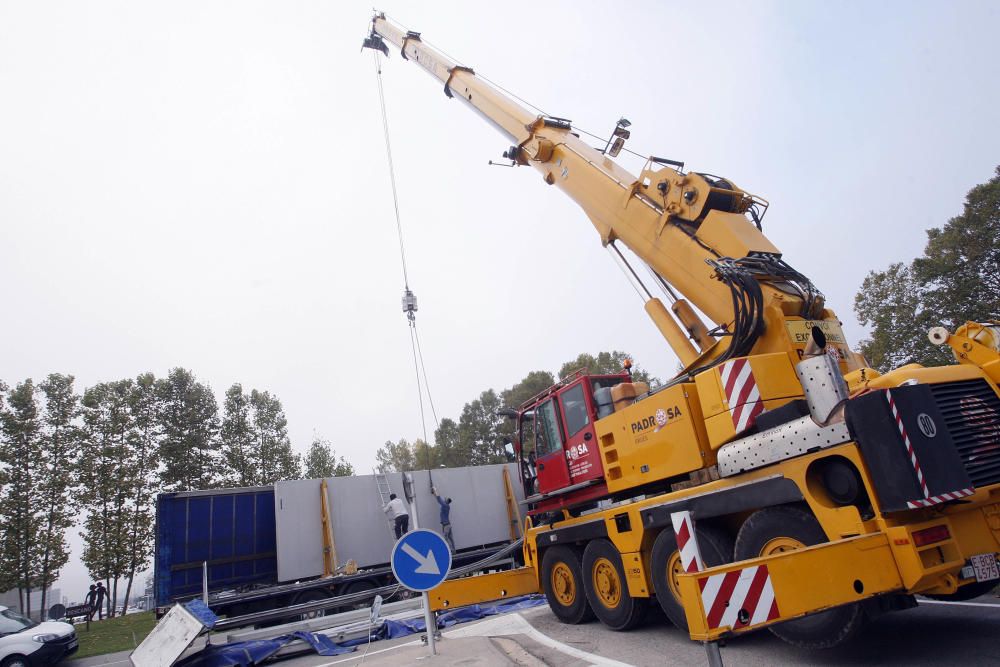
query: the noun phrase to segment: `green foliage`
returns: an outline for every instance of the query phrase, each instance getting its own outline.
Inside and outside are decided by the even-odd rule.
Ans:
[[[251,431],[251,410],[249,396],[243,392],[242,384],[235,383],[226,391],[224,403],[224,415],[221,425],[220,436],[223,460],[227,469],[226,484],[238,487],[253,486],[256,475],[251,454],[253,447],[253,437]]]
[[[425,469],[429,470],[440,466],[435,446],[429,444],[422,439],[418,439],[411,445],[411,449],[413,456],[413,465],[415,469]]]
[[[129,537],[133,508],[130,502],[135,491],[135,478],[125,464],[130,461],[130,442],[135,420],[130,408],[130,402],[135,388],[132,379],[98,384],[85,390],[82,400],[84,431],[80,461],[80,498],[86,509],[82,534],[84,546],[81,558],[93,578],[105,580],[109,595],[107,599],[108,615],[112,617],[117,595],[117,580],[127,575],[132,559]]]
[[[415,459],[412,447],[407,440],[401,438],[398,442],[388,441],[376,452],[377,469],[382,473],[410,471],[416,469]]]
[[[287,431],[287,420],[279,399],[265,391],[253,390],[247,395],[240,384],[236,383],[227,390],[224,405],[224,415],[220,431],[222,461],[225,483],[234,486],[258,486],[271,484],[278,480],[297,479],[301,474],[301,463],[299,458],[292,450]]]
[[[912,268],[901,263],[894,263],[886,271],[869,273],[855,299],[855,310],[862,324],[873,326],[872,339],[861,341],[859,349],[874,367],[883,371],[913,362],[929,365],[939,365],[948,361],[948,357],[927,340],[926,331],[937,324],[933,314],[923,307],[924,288],[915,277]]]
[[[387,441],[376,453],[377,470],[382,473],[395,472],[402,472],[425,469],[433,469],[440,465],[438,458],[437,448],[428,444],[421,439],[415,440],[412,444],[405,439],[401,439],[397,442]]]
[[[161,480],[164,490],[172,491],[209,489],[218,486],[223,476],[217,436],[219,428],[218,410],[215,398],[210,388],[198,382],[190,371],[180,368],[170,370],[167,378],[158,380],[155,385],[160,407],[159,419],[162,431],[159,453],[163,466]]]
[[[84,545],[81,557],[92,577],[107,582],[109,615],[118,600],[118,579],[127,582],[121,604],[128,605],[135,575],[145,570],[152,556],[156,493],[161,490],[205,489],[224,481],[245,485],[260,485],[300,476],[300,460],[292,450],[285,415],[279,400],[268,392],[253,390],[248,396],[237,383],[226,393],[226,418],[220,430],[216,401],[209,387],[197,381],[192,372],[178,368],[159,381],[150,373],[87,388],[82,398],[73,392],[73,376],[53,374],[37,386],[27,379],[12,391],[0,380],[0,591],[18,587],[22,598],[32,590],[51,586],[70,556],[65,534],[80,518]],[[329,460],[314,459],[334,476],[354,474],[351,464],[331,451],[328,441],[314,443]]]
[[[516,408],[533,397],[555,384],[553,374],[547,371],[532,371],[512,387],[503,391],[501,396],[506,407]],[[569,362],[562,367],[565,367],[574,363]]]
[[[0,413],[0,479],[0,515],[3,519],[0,541],[0,579],[4,579],[5,589],[15,587],[27,598],[20,608],[30,614],[30,591],[37,587],[40,579],[40,563],[44,545],[40,541],[45,520],[35,500],[44,476],[41,436],[42,423],[39,417],[35,386],[29,378],[8,392],[6,405]]]
[[[502,463],[508,460],[504,443],[513,435],[515,424],[510,420],[497,414],[502,408],[517,408],[556,383],[550,371],[537,370],[529,373],[513,386],[498,393],[492,389],[485,390],[474,400],[464,405],[458,421],[448,418],[442,419],[434,433],[434,445],[425,445],[421,440],[411,446],[406,440],[388,442],[376,453],[379,469],[385,472],[440,467],[454,467]],[[626,352],[612,351],[592,355],[584,352],[561,366],[559,376],[563,377],[581,368],[588,368],[592,374],[614,374],[622,372],[624,361],[631,358]],[[633,376],[637,381],[658,382],[643,370],[633,367]]]
[[[153,373],[145,373],[138,376],[132,385],[128,400],[128,408],[132,422],[132,429],[127,437],[128,447],[127,459],[123,468],[132,491],[131,506],[123,519],[125,523],[125,538],[127,545],[125,567],[127,585],[122,604],[125,609],[128,605],[135,575],[146,570],[153,551],[154,503],[158,486],[159,446],[159,402]]]
[[[615,350],[610,352],[599,352],[596,357],[588,353],[582,353],[575,359],[562,365],[558,374],[559,378],[563,378],[580,369],[586,369],[592,374],[615,374],[623,372],[626,360],[632,360],[632,356],[625,352]],[[637,381],[647,382],[653,384],[658,383],[658,379],[650,376],[649,373],[634,365],[632,371],[633,378]]]
[[[992,179],[975,187],[968,193],[962,214],[950,220],[940,229],[934,228],[927,231],[928,240],[923,256],[914,260],[913,268],[917,278],[928,290],[925,299],[926,308],[939,314],[942,323],[950,327],[960,325],[968,320],[979,321],[1000,317],[1000,165]]]
[[[447,467],[459,467],[465,465],[469,459],[470,455],[460,435],[458,424],[450,418],[443,418],[434,434],[434,447],[437,466],[443,465]]]
[[[893,264],[887,270],[869,272],[855,298],[854,310],[861,324],[871,327],[871,337],[860,342],[860,350],[874,368],[884,372],[903,364],[913,362],[925,365],[939,365],[951,362],[951,354],[930,344],[926,335],[929,328],[940,325],[952,330],[969,320],[988,320],[1000,317],[1000,166],[993,179],[974,188],[968,193],[963,213],[948,221],[943,227],[927,230],[928,241],[923,254],[909,265]]]
[[[497,415],[498,410],[504,407],[501,400],[494,390],[490,389],[481,393],[479,398],[465,405],[458,422],[459,436],[469,454],[467,465],[485,465],[506,462],[503,445],[504,428],[507,420]]]
[[[82,433],[76,423],[80,398],[73,390],[73,376],[50,374],[40,386],[44,399],[41,436],[41,451],[42,455],[37,497],[43,518],[38,586],[42,589],[41,608],[48,609],[47,590],[57,579],[59,570],[68,562],[69,550],[64,534],[75,522],[71,493],[76,483],[76,463],[78,458]]]
[[[354,468],[343,456],[338,458],[329,441],[315,436],[305,459],[305,478],[312,479],[354,475]]]
[[[255,451],[253,459],[257,466],[257,485],[268,485],[280,480],[297,479],[301,476],[301,464],[298,456],[293,453],[287,430],[287,420],[279,399],[268,392],[254,389],[250,395],[250,404],[253,412],[252,431]]]

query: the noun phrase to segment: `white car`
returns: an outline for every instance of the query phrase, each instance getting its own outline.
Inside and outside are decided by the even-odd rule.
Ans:
[[[0,667],[34,667],[55,665],[78,649],[78,641],[73,626],[65,622],[48,621],[39,624],[4,606],[0,606]]]

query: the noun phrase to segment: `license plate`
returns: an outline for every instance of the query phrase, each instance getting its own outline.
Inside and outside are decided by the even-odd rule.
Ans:
[[[76,640],[72,641],[67,645],[67,649],[72,649],[77,647],[78,646],[78,642],[79,641]]]
[[[992,581],[1000,578],[1000,571],[995,554],[988,553],[972,556],[970,560],[977,582]]]

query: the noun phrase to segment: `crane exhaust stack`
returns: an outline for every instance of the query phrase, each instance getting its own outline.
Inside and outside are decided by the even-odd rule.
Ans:
[[[796,373],[802,385],[811,416],[817,424],[826,425],[830,423],[840,407],[847,401],[849,394],[847,386],[836,359],[831,355],[826,353],[826,337],[818,327],[813,327],[810,340],[803,352],[803,360],[795,366]]]

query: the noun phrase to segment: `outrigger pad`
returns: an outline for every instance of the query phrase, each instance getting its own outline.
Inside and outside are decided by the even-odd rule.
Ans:
[[[912,508],[921,501],[973,487],[929,386],[925,385],[911,385],[871,392],[849,401],[846,407],[846,421],[852,438],[859,444],[863,457],[871,475],[880,506],[883,511],[900,511]],[[927,489],[919,481],[916,465],[920,469]],[[893,405],[901,418],[899,423],[893,413]],[[906,438],[912,447],[912,457]]]

